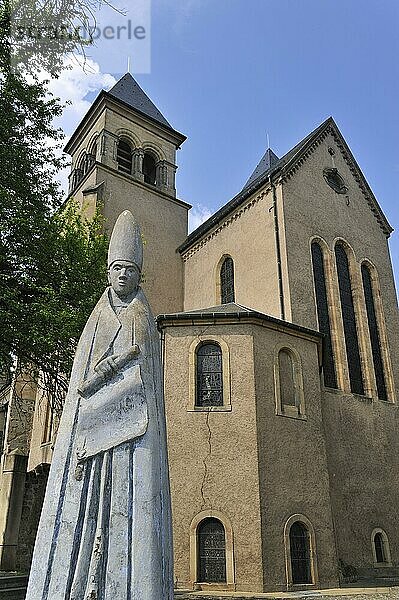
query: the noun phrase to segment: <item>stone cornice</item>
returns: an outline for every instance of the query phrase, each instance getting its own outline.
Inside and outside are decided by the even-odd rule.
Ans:
[[[219,325],[223,324],[226,325],[249,324],[256,325],[315,341],[321,345],[324,337],[322,333],[277,318],[251,309],[233,312],[193,312],[169,314],[161,314],[156,317],[158,329],[162,330],[168,327],[206,326]]]
[[[269,190],[264,190],[250,199],[246,204],[242,204],[239,208],[229,214],[225,219],[221,220],[203,237],[197,242],[187,248],[187,250],[180,250],[184,263],[193,255],[197,252],[221,231],[229,226],[240,218],[242,214],[248,211],[262,199],[267,194]]]

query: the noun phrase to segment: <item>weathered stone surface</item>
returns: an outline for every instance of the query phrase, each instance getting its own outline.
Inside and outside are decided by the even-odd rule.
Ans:
[[[30,600],[81,600],[85,599],[124,600],[135,597],[141,600],[173,600],[173,567],[169,486],[166,447],[166,435],[159,350],[159,338],[149,306],[139,284],[142,251],[140,232],[130,212],[126,211],[118,219],[110,242],[109,259],[109,277],[111,285],[103,294],[88,321],[80,339],[74,362],[69,389],[58,433],[34,555],[27,595]]]

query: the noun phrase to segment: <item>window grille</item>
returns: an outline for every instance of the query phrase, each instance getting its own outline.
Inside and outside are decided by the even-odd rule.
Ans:
[[[131,174],[132,166],[132,150],[128,142],[123,140],[119,140],[117,147],[117,156],[118,170],[119,170],[125,173]]]
[[[312,583],[310,545],[310,538],[309,533],[305,525],[297,520],[291,527],[289,536],[290,540],[291,563],[292,575],[292,582],[295,584],[305,584]]]
[[[197,381],[196,394],[196,406],[204,407],[211,406],[223,406],[223,390],[222,367],[222,355],[221,348],[216,344],[208,343],[200,346],[196,354],[197,364],[196,368],[197,372],[196,383]]]
[[[226,554],[225,533],[223,525],[219,520],[212,518],[204,520],[198,527],[197,536],[198,570],[197,577],[199,582],[222,583],[226,583]]]
[[[340,243],[335,246],[335,251],[340,298],[345,340],[347,358],[351,390],[354,393],[364,395],[364,390],[360,354],[354,306],[351,283],[348,258],[345,249]]]
[[[385,382],[384,372],[379,333],[376,315],[371,276],[370,272],[367,266],[364,263],[361,268],[367,315],[369,332],[371,344],[374,368],[378,397],[382,400],[387,400],[387,394]]]
[[[231,302],[235,302],[234,279],[234,265],[233,261],[231,257],[226,257],[221,267],[220,277],[221,289],[221,304],[226,304]]]
[[[328,305],[323,255],[322,249],[317,242],[313,242],[311,247],[312,255],[313,273],[315,289],[317,314],[318,316],[319,331],[324,334],[323,347],[323,370],[324,382],[327,387],[337,388],[336,374],[334,360],[331,337],[331,329]]]

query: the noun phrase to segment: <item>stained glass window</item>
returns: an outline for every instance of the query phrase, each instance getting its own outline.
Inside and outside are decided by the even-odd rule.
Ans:
[[[383,362],[381,351],[380,339],[376,315],[371,276],[370,272],[367,266],[364,263],[361,268],[366,307],[367,312],[368,326],[370,336],[373,360],[378,396],[381,400],[387,400],[387,396],[384,373]]]
[[[117,156],[118,170],[122,171],[122,172],[130,174],[132,169],[132,150],[128,142],[123,140],[119,140],[117,148]]]
[[[307,527],[301,522],[297,521],[291,526],[289,536],[290,542],[292,577],[292,582],[295,584],[305,584],[312,583],[310,548],[310,537]]]
[[[326,284],[323,254],[321,247],[317,242],[313,242],[311,248],[312,255],[313,273],[315,289],[317,313],[318,317],[319,331],[324,334],[323,347],[323,370],[324,382],[327,387],[336,388],[337,386],[336,375],[332,345],[331,336],[331,329],[328,305]]]
[[[340,243],[335,246],[335,251],[342,316],[349,373],[351,392],[363,395],[364,391],[360,354],[352,290],[350,276],[348,257],[344,248]]]
[[[235,302],[234,279],[234,265],[233,261],[231,257],[226,257],[221,267],[220,277],[221,289],[221,303],[224,304],[232,302]]]
[[[196,380],[197,384],[196,391],[196,406],[206,407],[209,406],[223,406],[223,391],[222,368],[222,354],[221,349],[216,343],[207,343],[201,345],[197,351],[196,358],[197,362],[196,373]]]
[[[198,527],[197,534],[198,570],[197,578],[199,582],[203,582],[222,583],[226,582],[226,554],[225,533],[223,525],[219,520],[212,518],[208,518],[201,522]]]

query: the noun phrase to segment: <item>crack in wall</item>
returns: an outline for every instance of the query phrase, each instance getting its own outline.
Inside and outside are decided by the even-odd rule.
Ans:
[[[209,409],[206,414],[205,422],[208,432],[208,454],[203,459],[203,463],[204,469],[203,478],[201,486],[201,491],[202,503],[201,510],[205,509],[207,505],[207,499],[208,501],[208,508],[211,508],[211,504],[208,496],[206,499],[204,491],[206,483],[208,473],[208,469],[207,460],[211,457],[212,451],[212,432],[210,426],[209,420],[211,412]]]

